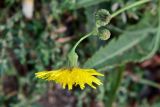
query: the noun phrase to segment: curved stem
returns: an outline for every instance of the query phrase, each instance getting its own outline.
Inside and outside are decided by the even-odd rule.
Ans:
[[[136,2],[121,9],[112,14],[111,13],[111,17],[110,15],[111,19],[118,15],[126,10],[127,10],[131,8],[142,4],[150,1],[151,0],[141,0],[137,2]],[[90,34],[93,34],[93,31],[89,33],[81,38],[74,46],[71,51],[75,51],[76,47],[80,44],[79,43],[88,37],[92,35]]]
[[[70,65],[72,66],[76,66],[77,64],[78,56],[76,52],[75,51],[78,45],[85,39],[95,33],[93,32],[96,32],[96,29],[93,30],[93,31],[82,37],[80,39],[74,46],[70,52],[68,56]],[[110,15],[111,20],[113,18],[124,11],[136,6],[137,6],[150,1],[151,0],[143,0],[136,2],[121,9]]]
[[[93,34],[93,31],[89,33],[81,38],[80,39],[74,46],[71,51],[75,51],[75,50],[80,43],[85,39]]]
[[[142,4],[148,2],[152,0],[141,0],[137,2],[136,2],[125,7],[117,11],[111,15],[111,19],[118,15],[126,10],[130,9],[131,8]]]
[[[93,31],[82,37],[80,39],[74,46],[68,55],[69,66],[72,67],[74,67],[78,65],[77,62],[78,64],[78,56],[76,52],[75,51],[77,47],[83,40],[92,35],[94,30]]]

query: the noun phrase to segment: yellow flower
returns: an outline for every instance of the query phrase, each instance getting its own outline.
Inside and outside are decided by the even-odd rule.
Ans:
[[[98,85],[101,85],[102,84],[100,80],[94,76],[105,76],[102,74],[97,72],[96,70],[92,69],[83,69],[75,67],[73,68],[69,68],[56,70],[50,71],[45,71],[39,72],[35,74],[37,78],[45,79],[46,80],[51,81],[55,81],[57,83],[61,84],[63,88],[67,88],[66,87],[68,84],[68,89],[71,90],[73,86],[75,86],[79,85],[81,89],[84,89],[85,88],[85,84],[87,84],[93,88],[96,89],[96,87],[92,84],[94,83]]]

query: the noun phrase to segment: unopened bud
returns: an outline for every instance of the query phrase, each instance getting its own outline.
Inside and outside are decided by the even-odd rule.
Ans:
[[[95,15],[96,26],[98,27],[107,25],[110,21],[111,20],[111,16],[109,12],[110,11],[104,10],[106,9],[101,9],[97,11]]]
[[[98,29],[98,35],[101,40],[108,40],[109,39],[111,34],[109,30],[104,26],[100,27]]]

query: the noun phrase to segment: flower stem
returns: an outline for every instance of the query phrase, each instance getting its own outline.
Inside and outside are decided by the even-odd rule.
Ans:
[[[74,46],[72,49],[72,51],[75,51],[78,45],[85,39],[93,34],[93,32],[91,32],[81,38],[79,40]]]
[[[111,15],[110,17],[113,18],[126,10],[127,10],[134,7],[148,2],[152,0],[141,0],[139,1],[138,1],[123,8],[119,10],[112,14]],[[72,49],[74,52],[75,50],[80,43],[82,41],[86,38],[92,35],[94,31],[93,29],[93,31],[84,36],[76,43]]]
[[[73,67],[71,66],[76,66],[78,61],[78,56],[76,52],[75,51],[77,47],[82,41],[90,36],[96,32],[96,29],[92,29],[94,30],[92,31],[86,35],[81,38],[80,39],[74,46],[68,55],[69,59],[70,66]],[[125,7],[121,9],[110,15],[110,19],[114,18],[114,17],[123,12],[126,10],[130,9],[131,8],[145,3],[151,1],[149,0],[141,0],[137,2],[136,2]]]
[[[83,40],[92,35],[94,30],[93,31],[89,33],[81,38],[80,39],[74,46],[68,55],[69,67],[77,67],[78,65],[78,56],[76,52],[75,51],[77,47]]]
[[[133,7],[146,3],[152,0],[141,0],[139,1],[138,1],[123,8],[117,11],[111,15],[111,19],[118,15],[126,10],[127,10]]]

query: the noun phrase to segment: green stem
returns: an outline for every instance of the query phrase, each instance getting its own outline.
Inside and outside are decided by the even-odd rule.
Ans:
[[[74,46],[72,49],[72,51],[75,51],[78,45],[85,39],[93,34],[93,32],[91,32],[81,38],[80,39]]]
[[[75,51],[78,45],[85,39],[95,33],[93,32],[96,32],[96,29],[94,29],[94,30],[81,38],[74,46],[70,52],[68,56],[69,58],[70,67],[71,66],[76,66],[77,65],[78,57],[78,56]],[[149,0],[143,0],[136,2],[121,9],[112,14],[111,14],[110,18],[112,19],[113,18],[119,14],[125,11],[126,10],[130,9],[131,8],[142,4],[151,1]]]
[[[139,83],[150,86],[155,88],[160,89],[160,84],[154,82],[146,79],[141,79],[137,82]]]
[[[141,1],[136,2],[125,7],[117,11],[111,15],[111,19],[118,15],[126,10],[127,10],[133,7],[146,3],[152,0],[139,0]]]
[[[83,40],[92,35],[94,30],[93,31],[82,37],[74,46],[68,55],[69,67],[77,67],[78,65],[78,56],[76,52],[75,51],[77,47]]]
[[[136,2],[125,7],[119,10],[112,14],[111,15],[110,17],[113,18],[119,14],[125,11],[126,10],[127,10],[131,8],[145,3],[151,1],[149,0],[141,0],[137,2]],[[88,34],[84,36],[76,43],[72,49],[72,51],[76,51],[75,50],[80,43],[82,41],[86,38],[92,35],[93,33],[93,31]]]

